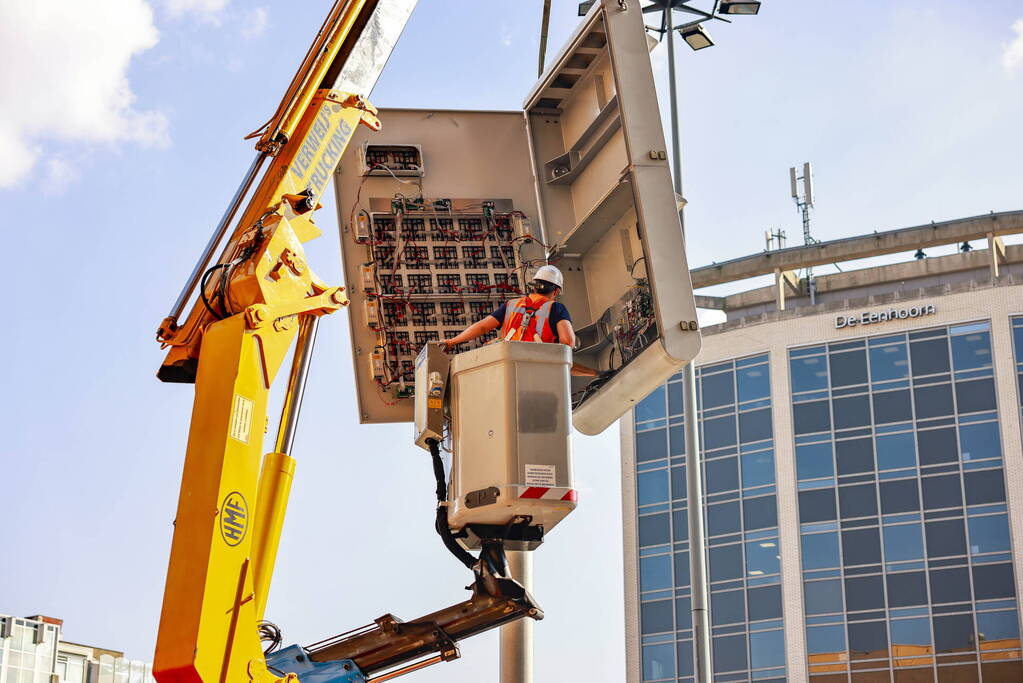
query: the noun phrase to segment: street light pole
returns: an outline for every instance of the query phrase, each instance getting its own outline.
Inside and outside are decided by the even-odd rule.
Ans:
[[[533,618],[522,618],[500,627],[500,683],[533,683]],[[508,551],[507,558],[510,574],[528,591],[532,591],[533,560],[531,551]]]
[[[703,499],[703,478],[697,410],[697,390],[693,361],[686,364],[683,369],[684,413],[689,534],[692,619],[694,642],[696,683],[711,683],[712,673],[709,622],[706,550]],[[682,166],[676,84],[673,16],[670,9],[665,9],[668,14],[667,39],[672,150],[673,181],[675,193],[682,196]],[[680,209],[679,218],[685,235],[684,209]]]

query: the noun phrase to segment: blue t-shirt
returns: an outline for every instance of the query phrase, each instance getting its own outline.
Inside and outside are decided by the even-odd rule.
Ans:
[[[549,318],[550,325],[555,335],[555,343],[560,341],[557,328],[558,322],[565,320],[571,322],[571,318],[566,306],[560,302],[555,301],[552,306]],[[503,324],[507,306],[507,302],[505,302],[489,315],[495,318],[499,324]]]

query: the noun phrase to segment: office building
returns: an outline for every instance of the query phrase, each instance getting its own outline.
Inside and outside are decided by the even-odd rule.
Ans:
[[[1023,246],[1005,246],[1000,236],[1023,232],[1023,212],[1008,212],[756,254],[692,271],[697,289],[772,274],[775,284],[720,297],[697,296],[700,307],[723,310],[728,321],[704,328],[703,350],[697,359],[715,681],[806,681],[826,683],[1023,681],[1018,587],[1023,579],[1023,461],[1020,418],[1023,399]],[[622,423],[628,681],[693,681],[693,661],[682,383],[680,374],[642,401]],[[848,261],[916,251],[914,260],[858,269]],[[798,270],[844,262],[843,271],[814,278],[813,294]]]
[[[61,619],[40,615],[21,618],[0,614],[0,683],[154,683],[151,664],[126,658],[123,652],[69,642],[61,639],[63,623]]]

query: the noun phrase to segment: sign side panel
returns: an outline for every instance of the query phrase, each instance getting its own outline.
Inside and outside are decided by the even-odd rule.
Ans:
[[[668,162],[661,159],[651,159],[651,153],[667,152],[639,1],[628,2],[628,12],[606,11],[606,23],[611,57],[622,114],[622,125],[632,169],[634,195],[640,230],[644,240],[644,254],[664,349],[667,355],[680,361],[691,361],[698,353],[702,342],[698,330],[689,330],[688,322],[698,320],[675,194],[673,190]],[[680,329],[683,321],[688,329]]]

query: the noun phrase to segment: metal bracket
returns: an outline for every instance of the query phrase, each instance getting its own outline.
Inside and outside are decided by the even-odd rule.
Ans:
[[[344,287],[330,288],[319,294],[296,301],[272,305],[262,304],[256,304],[248,307],[245,311],[246,326],[251,329],[258,329],[270,322],[282,317],[306,313],[316,315],[321,315],[333,312],[349,304],[349,300],[344,291]]]
[[[497,499],[500,495],[500,490],[496,487],[490,487],[488,488],[470,492],[465,497],[465,503],[468,508],[474,508],[492,504],[497,502]]]
[[[336,91],[331,90],[327,95],[327,99],[339,103],[342,107],[358,109],[363,112],[359,122],[374,131],[378,131],[383,127],[377,115],[379,111],[361,95]]]

